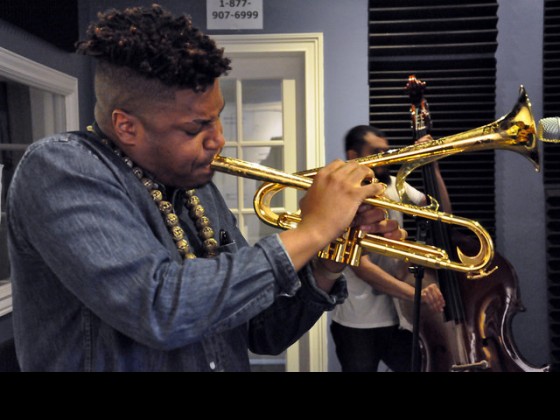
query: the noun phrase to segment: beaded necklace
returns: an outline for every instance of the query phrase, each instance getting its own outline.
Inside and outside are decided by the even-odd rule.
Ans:
[[[139,167],[127,156],[111,141],[105,137],[99,129],[96,123],[87,127],[87,131],[96,135],[102,143],[110,147],[117,156],[121,157],[125,164],[131,169],[133,173],[146,188],[160,211],[179,252],[184,259],[191,259],[196,258],[187,240],[186,235],[183,229],[180,225],[179,218],[175,213],[171,202],[167,201],[158,183],[154,181],[144,174],[144,170]],[[205,257],[212,257],[217,255],[218,244],[214,237],[214,231],[208,218],[205,214],[205,208],[200,204],[200,200],[195,194],[195,189],[184,190],[184,203],[189,211],[189,215],[193,221],[198,231],[198,235],[202,242]]]

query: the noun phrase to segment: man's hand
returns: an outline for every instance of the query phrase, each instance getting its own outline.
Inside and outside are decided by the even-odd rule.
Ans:
[[[436,284],[431,284],[421,290],[421,302],[426,305],[427,305],[429,309],[435,312],[443,312],[445,305],[445,301],[441,292],[439,288]]]

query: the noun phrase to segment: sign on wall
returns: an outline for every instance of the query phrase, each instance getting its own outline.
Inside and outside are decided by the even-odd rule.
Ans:
[[[263,29],[263,0],[207,0],[207,28],[211,30],[214,29],[230,30],[249,29]]]

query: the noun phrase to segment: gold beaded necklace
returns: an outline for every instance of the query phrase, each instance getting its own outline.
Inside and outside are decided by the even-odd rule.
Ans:
[[[111,148],[116,155],[122,158],[126,165],[131,168],[134,174],[147,189],[161,213],[180,254],[185,259],[190,259],[197,258],[187,240],[186,235],[182,227],[180,226],[179,217],[175,214],[172,203],[166,200],[163,193],[159,188],[159,184],[145,175],[143,170],[138,166],[127,156],[112,142],[103,135],[95,123],[87,127],[87,131],[96,135],[100,140],[104,144]],[[195,189],[184,190],[184,203],[189,211],[189,215],[193,221],[198,231],[198,235],[202,242],[205,257],[212,257],[217,255],[218,244],[214,237],[214,231],[208,218],[205,214],[205,208],[200,204],[200,200],[195,194]]]

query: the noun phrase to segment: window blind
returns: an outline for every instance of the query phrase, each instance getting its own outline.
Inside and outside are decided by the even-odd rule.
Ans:
[[[497,32],[497,1],[472,0],[459,3],[453,0],[399,0],[393,1],[369,0],[369,60],[370,124],[378,127],[387,134],[391,147],[402,147],[413,143],[409,112],[410,100],[404,88],[411,73],[426,83],[425,97],[428,101],[433,124],[432,137],[439,138],[482,126],[495,121],[495,95]],[[495,240],[494,159],[493,150],[460,154],[440,160],[440,168],[456,215],[479,221]],[[408,176],[408,182],[420,190],[424,189],[420,169]],[[414,238],[417,222],[405,216],[405,227]]]

